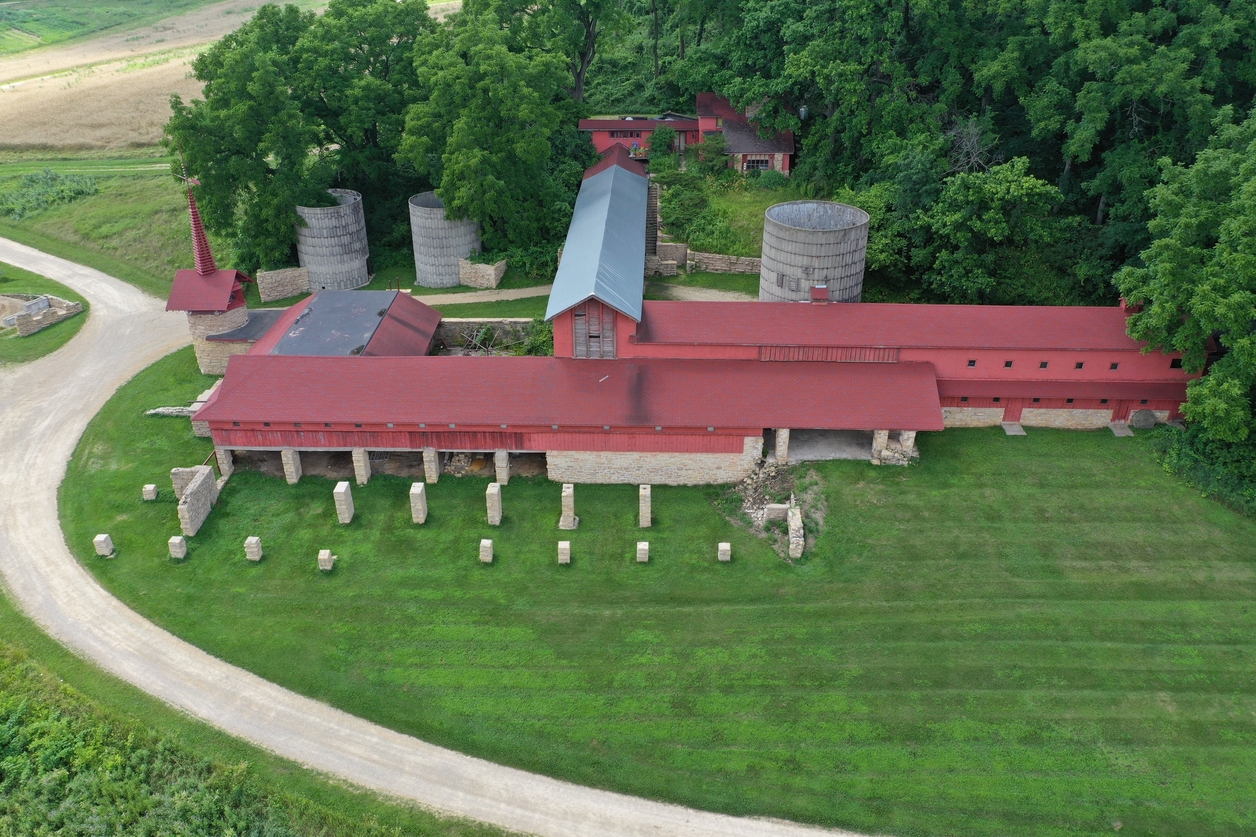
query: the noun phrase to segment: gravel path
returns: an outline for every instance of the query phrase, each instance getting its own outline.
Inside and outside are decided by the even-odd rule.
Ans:
[[[0,238],[0,259],[62,282],[87,297],[93,307],[81,332],[61,350],[27,365],[0,369],[0,573],[17,605],[59,641],[124,680],[214,726],[313,769],[380,792],[517,831],[560,837],[659,837],[794,837],[848,833],[809,828],[779,821],[733,818],[578,786],[465,756],[381,727],[289,691],[213,657],[148,622],[105,591],[69,552],[59,528],[56,492],[76,443],[90,419],[124,381],[188,340],[183,315],[164,313],[161,302],[101,273]]]
[[[414,298],[432,306],[489,302],[547,296],[553,288],[552,284],[514,289],[495,289],[458,293],[428,294],[414,294]]]

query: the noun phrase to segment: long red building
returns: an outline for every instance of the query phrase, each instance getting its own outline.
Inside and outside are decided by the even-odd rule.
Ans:
[[[550,478],[558,481],[683,484],[736,481],[755,468],[769,439],[780,457],[788,455],[789,431],[872,431],[868,457],[877,462],[906,462],[916,455],[917,432],[1014,422],[1029,426],[1095,428],[1126,421],[1135,409],[1151,410],[1162,422],[1176,417],[1189,379],[1177,355],[1154,351],[1126,336],[1123,308],[1022,307],[829,303],[820,287],[809,303],[644,301],[646,175],[621,146],[585,174],[546,314],[554,325],[554,358],[429,356],[439,315],[416,299],[377,301],[367,292],[324,292],[289,310],[246,353],[230,357],[223,383],[194,419],[208,424],[217,449],[287,450],[286,463],[305,450],[423,450],[430,468],[445,451],[544,453]]]

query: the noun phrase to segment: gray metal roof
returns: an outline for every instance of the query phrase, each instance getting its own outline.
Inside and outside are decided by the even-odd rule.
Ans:
[[[348,356],[362,354],[397,295],[397,291],[322,290],[314,296],[305,310],[292,324],[269,354],[276,355],[322,356]]]
[[[546,319],[550,319],[584,301],[594,298],[639,322],[641,318],[644,278],[648,178],[616,165],[611,166],[584,180],[578,194],[563,251],[547,306]]]

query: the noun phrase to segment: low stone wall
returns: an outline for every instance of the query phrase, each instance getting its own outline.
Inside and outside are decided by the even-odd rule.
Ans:
[[[1066,429],[1094,429],[1107,428],[1112,419],[1111,409],[1101,410],[1075,409],[1051,409],[1025,408],[1022,412],[1020,424],[1025,427],[1044,427]]]
[[[669,259],[665,260],[655,256],[651,256],[647,255],[645,261],[645,275],[650,276],[675,276],[678,272],[678,265],[677,261]]]
[[[570,483],[694,485],[738,482],[748,476],[757,466],[762,454],[762,436],[744,437],[744,448],[741,454],[646,452],[564,451],[546,451],[548,478],[554,482]]]
[[[983,408],[943,407],[943,414],[944,427],[987,427],[999,425],[1003,421],[1004,408]]]
[[[310,293],[309,269],[302,267],[268,271],[259,271],[255,277],[261,300],[265,302],[283,299],[303,293]]]
[[[81,303],[69,301],[48,295],[48,307],[33,313],[22,313],[15,316],[15,323],[19,337],[27,337],[84,311]]]
[[[219,490],[212,467],[206,466],[198,466],[192,470],[196,472],[183,491],[178,507],[178,516],[183,534],[188,537],[194,536],[208,517],[219,496]]]
[[[460,285],[471,287],[488,289],[498,287],[507,267],[507,263],[504,259],[493,264],[485,264],[473,263],[466,259],[458,259]]]
[[[486,325],[494,331],[494,344],[517,342],[523,340],[532,321],[528,318],[443,318],[435,333],[436,341],[450,347],[463,346],[477,335]]]
[[[738,257],[720,254],[714,254],[689,251],[687,261],[689,271],[724,273],[756,274],[761,272],[761,260],[757,258]]]
[[[657,257],[661,260],[669,260],[674,261],[678,264],[686,264],[688,260],[688,245],[684,243],[677,243],[660,241],[657,245]]]

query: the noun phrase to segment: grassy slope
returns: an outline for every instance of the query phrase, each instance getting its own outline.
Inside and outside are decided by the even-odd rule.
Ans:
[[[29,362],[55,351],[77,334],[89,316],[89,305],[83,297],[59,283],[0,261],[0,294],[10,293],[51,294],[61,298],[82,303],[85,309],[83,313],[27,337],[20,338],[16,336],[16,330],[0,332],[0,364]]]
[[[650,565],[632,561],[636,493],[632,486],[579,486],[571,568],[554,563],[559,487],[544,480],[513,480],[504,492],[506,521],[499,530],[484,524],[484,481],[447,478],[430,488],[431,517],[424,528],[409,524],[406,481],[379,477],[354,493],[359,516],[347,528],[335,525],[330,481],[308,477],[298,484],[239,471],[182,564],[166,561],[163,542],[177,527],[173,502],[140,503],[139,486],[165,480],[169,467],[202,461],[209,445],[190,437],[184,421],[136,418],[144,407],[187,400],[204,386],[185,350],[138,376],[93,422],[71,464],[61,499],[68,541],[104,584],[145,615],[212,652],[278,682],[390,726],[471,753],[585,783],[737,813],[785,816],[895,834],[1033,835],[1122,834],[1239,835],[1256,829],[1247,791],[1256,763],[1256,608],[1256,524],[1198,497],[1158,469],[1141,437],[1031,430],[1028,438],[1006,438],[999,429],[924,434],[922,465],[904,470],[850,462],[820,464],[828,506],[826,528],[809,558],[792,568],[714,511],[715,490],[657,487]],[[91,559],[90,537],[109,530],[120,550],[114,562]],[[262,536],[268,558],[256,567],[244,561],[240,544],[251,533]],[[318,548],[332,548],[342,560],[329,578],[313,569]],[[487,568],[475,561],[478,538],[496,538],[498,561]],[[718,540],[732,540],[735,560],[724,567],[713,560]]]
[[[713,186],[710,196],[711,206],[727,210],[730,214],[730,224],[738,240],[737,254],[757,257],[761,254],[764,220],[764,213],[768,207],[778,203],[800,199],[800,195],[791,188],[764,190],[749,185],[738,188],[721,189]]]

